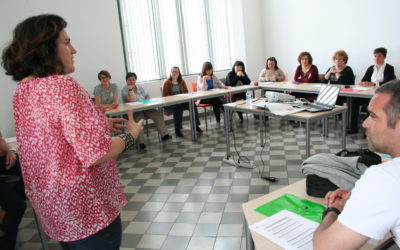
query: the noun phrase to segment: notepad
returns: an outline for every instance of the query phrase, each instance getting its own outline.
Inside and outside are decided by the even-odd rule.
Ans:
[[[274,84],[274,82],[259,82],[259,84],[260,86],[264,86]]]
[[[180,94],[176,94],[175,96],[185,97],[189,97],[193,95],[193,93],[182,93]]]
[[[155,99],[147,99],[143,100],[137,101],[143,104],[155,103],[159,101]]]

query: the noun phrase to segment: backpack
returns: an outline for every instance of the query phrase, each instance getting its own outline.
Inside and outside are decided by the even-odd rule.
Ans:
[[[315,197],[324,198],[329,191],[333,191],[339,188],[336,185],[327,179],[314,174],[306,176],[306,193],[311,196]],[[350,151],[345,149],[335,154],[338,156],[347,157],[360,156],[359,162],[364,164],[368,167],[374,165],[381,164],[381,157],[377,154],[367,149],[361,148],[355,151]]]

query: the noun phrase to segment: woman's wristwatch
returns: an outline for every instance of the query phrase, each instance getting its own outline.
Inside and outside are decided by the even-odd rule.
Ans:
[[[334,207],[329,207],[326,209],[325,210],[322,215],[322,219],[324,219],[326,215],[330,212],[334,212],[338,215],[342,212],[338,209]]]
[[[130,147],[134,145],[135,141],[134,137],[127,131],[123,133],[118,135],[118,137],[119,137],[124,141],[125,145],[125,147],[123,151],[125,151],[130,148]]]

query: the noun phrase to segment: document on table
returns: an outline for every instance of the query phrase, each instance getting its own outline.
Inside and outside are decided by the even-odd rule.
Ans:
[[[175,96],[185,97],[189,97],[193,95],[193,93],[182,93],[180,94],[176,94]]]
[[[310,220],[291,212],[287,210],[282,210],[274,215],[254,224],[249,226],[249,230],[250,229],[256,232],[280,246],[285,249],[293,250],[302,249],[306,250],[313,249],[312,244],[313,233],[319,225],[318,223]]]
[[[289,104],[285,103],[280,103],[262,102],[258,102],[254,104],[251,105],[261,108],[266,108],[272,113],[279,116],[283,116],[299,112],[304,110],[304,108],[296,108]]]
[[[125,104],[133,106],[143,105],[143,103],[139,102],[129,102]]]
[[[213,88],[215,89],[209,89],[209,91],[220,92],[225,91],[225,89],[217,88]]]
[[[259,82],[259,84],[260,86],[264,86],[274,84],[274,82]]]
[[[351,89],[358,90],[367,90],[373,88],[371,87],[357,86],[356,86]]]

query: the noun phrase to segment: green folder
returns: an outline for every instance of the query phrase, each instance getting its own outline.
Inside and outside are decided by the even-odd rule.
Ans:
[[[144,104],[154,103],[159,101],[158,100],[152,99],[147,99],[143,100],[137,101]]]
[[[297,214],[311,220],[315,221],[319,223],[322,221],[322,214],[325,209],[323,205],[303,199],[294,195],[288,194],[287,193],[255,209],[255,211],[269,217],[277,213],[282,210],[287,210]]]

